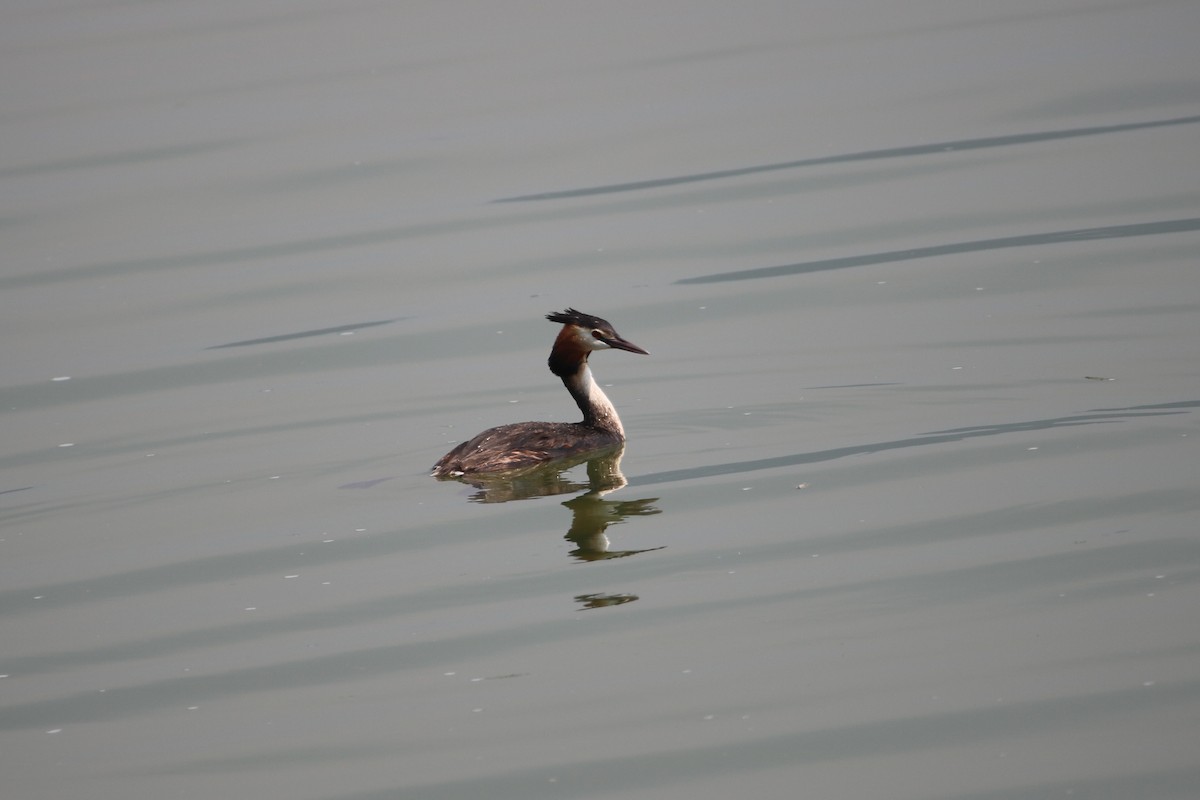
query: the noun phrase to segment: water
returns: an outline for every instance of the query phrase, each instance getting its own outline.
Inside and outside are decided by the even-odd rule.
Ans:
[[[1200,210],[1198,7],[1184,2],[1109,4],[1075,1],[973,8],[932,4],[471,4],[10,4],[3,13],[0,193],[3,447],[0,462],[0,756],[6,797],[508,798],[691,797],[826,798],[1194,797],[1200,785],[1194,742],[1200,718],[1200,495],[1197,491]],[[455,442],[504,421],[574,418],[569,398],[543,364],[555,328],[541,317],[570,305],[606,318],[652,356],[602,352],[592,360],[631,436],[621,459],[500,487],[434,481],[425,470]]]

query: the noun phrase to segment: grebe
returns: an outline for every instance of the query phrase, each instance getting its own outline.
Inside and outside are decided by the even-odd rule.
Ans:
[[[614,406],[593,378],[587,361],[592,351],[614,348],[640,354],[649,352],[624,339],[603,319],[569,308],[563,312],[547,314],[546,319],[563,325],[554,343],[547,363],[552,373],[560,377],[585,417],[579,423],[525,422],[491,428],[460,444],[440,459],[433,467],[433,475],[439,477],[520,469],[546,462],[623,443],[625,439],[624,429]]]

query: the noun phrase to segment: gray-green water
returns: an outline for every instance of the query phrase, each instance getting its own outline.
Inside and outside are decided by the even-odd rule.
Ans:
[[[961,5],[933,3],[85,3],[11,2],[0,13],[0,332],[0,794],[21,799],[720,798],[1194,798],[1200,790],[1200,490],[1200,157],[1200,6],[1190,2]],[[543,364],[555,328],[541,317],[569,305],[605,317],[652,356],[599,353],[592,366],[621,411],[630,440],[615,478],[590,491],[584,465],[536,491],[435,482],[425,471],[452,443],[503,421],[574,418],[569,398]]]

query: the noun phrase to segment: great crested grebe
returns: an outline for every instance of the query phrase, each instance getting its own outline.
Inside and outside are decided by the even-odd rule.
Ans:
[[[576,423],[544,422],[523,422],[491,428],[460,444],[440,459],[433,467],[433,475],[438,477],[519,469],[623,443],[625,439],[624,429],[614,406],[593,378],[588,363],[590,352],[613,348],[641,354],[649,352],[624,339],[603,319],[569,308],[563,312],[547,314],[547,319],[563,325],[554,343],[547,363],[552,373],[560,377],[583,414],[583,421]]]

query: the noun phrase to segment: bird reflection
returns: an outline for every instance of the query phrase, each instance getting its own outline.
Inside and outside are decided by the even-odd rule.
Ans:
[[[652,505],[658,498],[650,498],[626,501],[612,501],[602,499],[607,490],[590,490],[583,494],[563,503],[573,513],[572,524],[564,538],[577,546],[570,554],[580,561],[595,561],[622,557],[663,549],[659,547],[629,550],[611,550],[606,531],[611,524],[622,522],[629,517],[659,514],[661,510]]]
[[[637,595],[625,593],[617,593],[611,594],[595,593],[591,594],[579,595],[574,598],[577,602],[583,606],[582,610],[607,607],[632,602],[638,599]]]
[[[608,449],[515,472],[482,474],[478,473],[438,479],[461,481],[479,490],[470,497],[473,502],[494,503],[579,492],[583,492],[561,504],[572,512],[571,524],[564,538],[576,546],[569,554],[580,561],[595,561],[623,557],[664,548],[659,547],[628,550],[612,550],[606,532],[610,525],[622,522],[631,517],[654,515],[662,512],[654,504],[659,498],[651,498],[617,501],[603,499],[605,495],[625,486],[628,482],[619,468],[624,449],[623,443]],[[587,481],[573,479],[564,473],[585,462]]]

